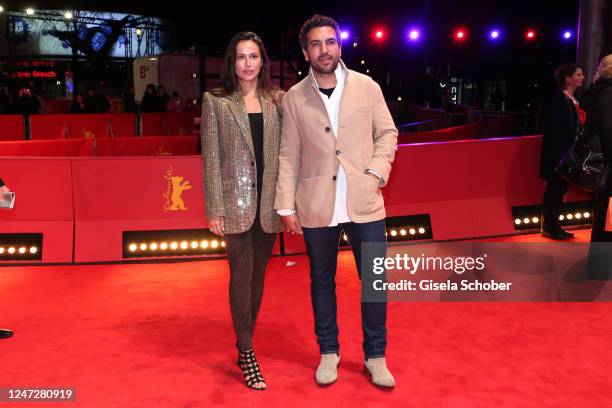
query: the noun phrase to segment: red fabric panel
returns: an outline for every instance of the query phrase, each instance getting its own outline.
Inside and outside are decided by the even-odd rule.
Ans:
[[[14,210],[0,210],[0,223],[1,227],[0,232],[5,233],[43,233],[42,257],[42,261],[26,261],[29,263],[71,263],[73,260],[73,248],[74,224],[72,220],[62,221],[6,221],[2,220],[2,212],[16,211],[21,203],[17,204],[16,200]],[[1,266],[3,262],[8,263],[13,263],[16,261],[0,261]]]
[[[196,136],[170,136],[168,137],[149,137],[127,138],[112,138],[100,139],[96,141],[96,156],[168,156],[191,155],[196,155],[200,154],[200,139]]]
[[[0,141],[23,140],[25,139],[25,133],[23,115],[0,115]]]
[[[59,99],[49,99],[40,97],[42,110],[41,108],[41,112],[45,114],[67,114],[70,108],[71,100],[67,98]]]
[[[36,140],[8,142],[0,142],[0,156],[58,156],[62,157],[83,156],[94,156],[94,145],[93,140],[79,139],[81,140],[59,140]]]
[[[158,136],[181,135],[189,135],[194,134],[194,119],[197,115],[197,113],[191,112],[168,112],[166,113],[144,113],[141,115],[142,119],[142,136]]]
[[[110,137],[127,137],[136,135],[136,118],[134,114],[60,114],[56,115],[33,115],[31,118],[31,139],[51,139],[66,138],[75,139],[84,138],[88,139]]]

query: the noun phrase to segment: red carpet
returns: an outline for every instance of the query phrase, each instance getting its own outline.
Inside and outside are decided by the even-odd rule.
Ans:
[[[309,299],[308,259],[304,256],[274,257],[268,270],[266,290],[254,343],[270,389],[262,393],[247,389],[235,364],[234,338],[228,307],[228,269],[225,260],[171,264],[21,267],[0,267],[0,326],[15,330],[15,338],[0,341],[0,387],[75,387],[77,396],[75,403],[0,403],[8,406],[151,407],[266,406],[473,407],[612,407],[610,368],[612,364],[612,305],[605,303],[401,303],[389,305],[389,365],[397,380],[397,389],[387,392],[374,388],[363,374],[362,364],[358,281],[350,252],[341,253],[338,275],[339,321],[341,333],[342,361],[338,383],[328,388],[316,387],[313,377],[318,358]],[[286,261],[297,261],[296,266],[286,267]]]

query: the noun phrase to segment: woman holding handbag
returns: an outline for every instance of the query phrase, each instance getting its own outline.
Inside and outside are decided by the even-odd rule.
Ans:
[[[575,64],[566,64],[561,66],[556,70],[554,75],[559,87],[551,99],[546,110],[543,140],[541,153],[540,176],[547,181],[542,204],[542,235],[557,240],[564,240],[572,238],[573,234],[562,229],[559,218],[564,197],[567,191],[568,183],[555,172],[556,167],[574,143],[579,127],[584,124],[585,116],[574,96],[575,91],[583,85],[584,77],[582,68]]]
[[[266,385],[253,349],[252,341],[254,328],[262,297],[265,270],[280,228],[280,218],[273,209],[278,169],[281,127],[280,99],[283,93],[271,84],[269,63],[263,43],[259,36],[251,32],[241,32],[232,38],[226,51],[220,87],[204,94],[202,110],[202,150],[204,162],[204,178],[207,221],[212,232],[225,238],[227,255],[230,267],[230,308],[234,327],[237,338],[238,364],[243,373],[246,385],[252,389],[264,390]]]

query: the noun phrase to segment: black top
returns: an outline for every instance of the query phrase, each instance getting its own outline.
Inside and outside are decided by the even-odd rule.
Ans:
[[[333,93],[335,89],[335,87],[331,88],[319,88],[320,92],[324,94],[329,98],[330,98]]]
[[[261,113],[248,113],[255,156],[255,161],[257,172],[257,183],[258,205],[259,203],[262,189],[264,166],[263,147],[264,143],[263,126],[263,114]]]

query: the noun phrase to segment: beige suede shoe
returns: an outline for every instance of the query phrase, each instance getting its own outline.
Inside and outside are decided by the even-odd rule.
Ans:
[[[320,362],[316,372],[315,377],[317,384],[322,385],[330,385],[336,382],[338,377],[338,373],[337,369],[340,361],[339,355],[335,354],[322,354]]]
[[[365,368],[366,372],[370,375],[371,380],[374,384],[378,386],[387,388],[391,388],[395,387],[395,382],[394,378],[388,369],[386,365],[386,361],[384,357],[380,357],[376,358],[370,358],[365,361]]]

